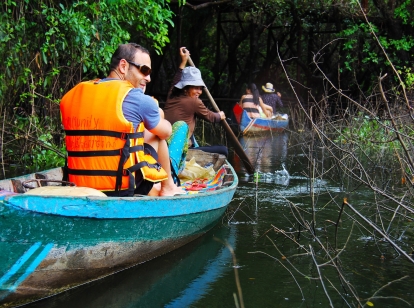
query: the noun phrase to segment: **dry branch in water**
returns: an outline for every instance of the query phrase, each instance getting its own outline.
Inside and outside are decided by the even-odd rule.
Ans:
[[[385,49],[381,45],[372,28],[368,28],[380,46],[384,56],[391,65],[394,76],[380,75],[377,84],[372,86],[372,93],[363,93],[357,98],[348,96],[345,90],[340,88],[340,80],[333,82],[318,64],[324,53],[323,48],[313,55],[314,68],[323,78],[327,87],[326,94],[318,98],[308,89],[309,102],[305,103],[297,95],[298,84],[289,75],[284,59],[279,58],[288,81],[297,100],[297,108],[290,111],[294,119],[301,119],[300,124],[295,123],[290,138],[296,138],[308,162],[304,175],[309,179],[309,189],[307,197],[308,211],[285,197],[290,207],[289,228],[272,225],[275,235],[283,237],[289,241],[288,247],[297,247],[294,253],[286,248],[279,247],[278,242],[271,240],[269,231],[265,234],[274,245],[276,251],[286,262],[281,263],[279,259],[266,252],[269,257],[274,258],[287,270],[303,295],[301,283],[304,278],[319,282],[326,299],[331,307],[340,303],[350,307],[372,306],[375,300],[388,300],[399,301],[411,306],[412,299],[397,296],[387,294],[390,286],[401,282],[412,284],[412,278],[405,276],[384,283],[363,300],[359,294],[367,291],[356,288],[352,280],[355,265],[343,256],[367,252],[350,251],[350,244],[363,236],[369,239],[366,245],[377,249],[381,260],[390,259],[409,269],[413,260],[414,183],[414,129],[413,111],[410,105],[409,96],[398,72],[392,65]],[[307,273],[297,267],[296,263],[290,260],[306,260],[313,264],[312,272]],[[333,191],[328,187],[314,188],[317,181],[335,183],[340,191]],[[322,194],[329,196],[330,202],[323,204],[319,201]],[[332,104],[344,106],[331,112]],[[383,84],[388,77],[387,89]],[[331,217],[334,209],[337,217]]]

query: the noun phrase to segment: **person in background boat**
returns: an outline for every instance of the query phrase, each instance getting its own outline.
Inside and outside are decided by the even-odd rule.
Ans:
[[[168,141],[173,168],[178,174],[182,169],[188,147],[212,153],[219,153],[228,156],[228,148],[222,145],[204,146],[199,147],[196,143],[193,135],[195,128],[197,118],[199,118],[213,123],[217,123],[226,118],[224,112],[212,112],[205,106],[199,97],[202,93],[205,85],[202,79],[200,70],[191,66],[186,67],[190,53],[185,47],[181,47],[179,51],[181,62],[172,82],[164,108],[165,117],[173,126],[173,132],[172,136]],[[188,144],[182,144],[182,135],[187,135],[187,139]],[[181,137],[176,139],[176,135]]]
[[[68,153],[68,180],[79,186],[90,187],[100,190],[110,196],[131,196],[135,194],[169,196],[184,193],[183,189],[175,185],[171,175],[171,169],[167,144],[165,140],[171,135],[172,129],[171,124],[163,118],[162,110],[158,106],[154,99],[144,93],[147,85],[150,81],[151,61],[149,51],[145,48],[135,43],[121,44],[112,56],[109,75],[105,78],[80,83],[63,96],[60,106],[63,124],[66,134],[66,145]]]
[[[283,107],[283,103],[281,99],[281,95],[280,92],[275,93],[275,89],[273,88],[273,84],[269,83],[266,83],[266,85],[262,87],[263,93],[261,96],[263,100],[264,104],[268,105],[268,106],[272,107],[274,116],[277,112],[276,113],[277,108],[281,108]]]
[[[250,83],[246,88],[246,94],[241,97],[239,104],[247,113],[250,118],[261,118],[259,117],[271,118],[273,113],[273,109],[269,106],[264,104],[262,98],[260,97],[258,89],[254,83]]]

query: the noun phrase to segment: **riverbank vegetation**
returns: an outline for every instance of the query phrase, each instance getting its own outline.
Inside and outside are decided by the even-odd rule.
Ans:
[[[66,92],[82,80],[103,77],[108,73],[108,67],[113,52],[119,44],[130,41],[138,41],[152,49],[155,53],[161,53],[163,48],[169,41],[167,34],[173,12],[161,1],[63,1],[59,2],[49,1],[6,0],[1,4],[0,39],[0,54],[2,60],[0,74],[0,113],[2,120],[0,139],[0,159],[3,178],[8,168],[15,165],[35,170],[62,165],[64,161],[63,132],[60,122],[59,101]]]
[[[412,0],[348,1],[327,0],[321,1],[246,1],[224,0],[213,2],[199,0],[193,1],[127,1],[123,0],[93,1],[62,1],[58,4],[52,1],[6,0],[2,5],[0,27],[0,53],[2,57],[0,80],[0,109],[2,120],[0,139],[0,156],[2,176],[15,164],[34,168],[46,168],[62,163],[63,132],[60,124],[59,102],[63,94],[81,80],[105,77],[111,54],[118,44],[128,41],[139,42],[152,51],[153,67],[152,81],[147,88],[148,93],[157,97],[162,105],[178,62],[178,47],[185,46],[189,49],[196,66],[200,68],[205,82],[223,110],[229,114],[232,106],[243,95],[245,83],[254,82],[259,86],[271,81],[282,94],[286,105],[293,105],[292,116],[297,115],[297,127],[304,124],[296,106],[303,104],[308,113],[312,108],[314,117],[318,108],[329,115],[341,117],[349,102],[339,92],[356,101],[375,101],[375,97],[367,97],[367,93],[373,93],[379,77],[383,78],[382,85],[392,107],[403,94],[400,85],[405,84],[407,94],[411,90],[414,77],[413,66],[413,22],[410,16],[414,5]],[[44,154],[52,160],[36,160]],[[290,88],[289,80],[295,83]]]

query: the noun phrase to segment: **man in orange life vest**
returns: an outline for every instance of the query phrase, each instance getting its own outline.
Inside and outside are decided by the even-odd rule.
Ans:
[[[181,188],[176,186],[171,176],[170,162],[166,140],[172,133],[171,123],[164,119],[162,111],[158,106],[154,99],[144,93],[146,86],[150,81],[151,63],[149,51],[140,45],[133,43],[119,45],[112,57],[110,67],[110,72],[107,78],[82,82],[69,91],[62,99],[60,106],[63,124],[66,134],[66,144],[68,155],[68,162],[67,171],[69,180],[79,186],[90,187],[103,191],[109,196],[131,196],[135,194],[169,196],[185,192]]]

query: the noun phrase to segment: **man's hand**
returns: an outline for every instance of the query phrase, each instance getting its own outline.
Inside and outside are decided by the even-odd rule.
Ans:
[[[267,117],[267,118],[271,118],[273,114],[272,111],[268,110],[266,110],[265,113]]]

